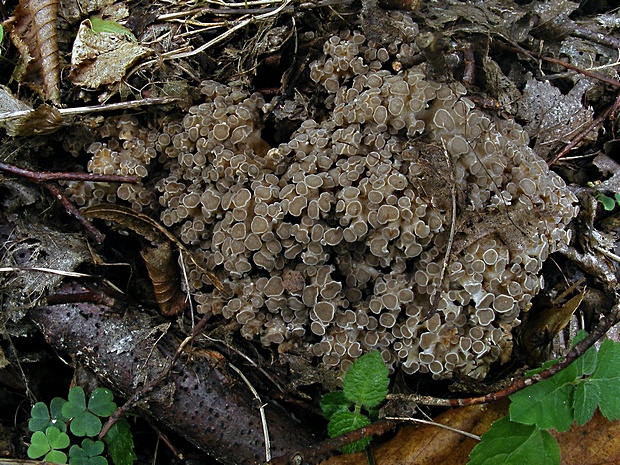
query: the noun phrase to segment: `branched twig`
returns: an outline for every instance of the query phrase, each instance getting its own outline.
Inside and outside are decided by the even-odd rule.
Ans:
[[[172,359],[166,368],[155,378],[150,382],[146,383],[141,389],[137,391],[120,407],[116,410],[103,427],[99,435],[99,439],[103,438],[114,424],[121,419],[123,415],[143,397],[150,392],[156,387],[160,385],[169,375],[187,344],[193,340],[203,328],[210,316],[205,314],[194,328],[191,335],[186,338],[178,347]]]
[[[69,214],[74,216],[84,227],[87,231],[94,238],[96,242],[101,243],[105,240],[105,235],[100,231],[89,221],[85,217],[69,199],[65,194],[63,190],[59,188],[56,184],[44,182],[42,186],[51,193],[53,197],[61,203]]]
[[[524,54],[534,61],[542,60],[565,67],[566,68],[577,72],[584,75],[601,81],[616,87],[620,87],[620,81],[613,79],[601,74],[581,68],[564,61],[549,57],[544,56],[526,49],[513,43],[513,46],[507,48],[515,52]]]
[[[438,398],[430,396],[424,396],[416,394],[388,394],[387,399],[411,402],[417,404],[447,407],[458,407],[492,402],[509,396],[527,387],[549,378],[570,365],[578,358],[582,355],[613,326],[620,321],[620,304],[616,304],[609,315],[601,315],[601,319],[598,324],[591,333],[571,350],[562,361],[528,378],[519,378],[515,380],[507,387],[499,391],[482,396],[476,397],[453,399]]]
[[[134,183],[138,182],[137,176],[105,175],[99,175],[87,173],[53,172],[39,172],[26,169],[0,162],[0,171],[19,176],[27,180],[41,185],[52,194],[53,197],[60,202],[68,213],[76,218],[84,227],[91,236],[99,243],[103,242],[105,235],[101,232],[89,221],[84,216],[59,187],[48,181],[65,180],[103,182],[122,182]]]
[[[58,172],[41,172],[29,170],[12,165],[0,162],[0,170],[12,174],[22,177],[32,182],[39,183],[58,180],[77,181],[108,182],[133,183],[139,182],[137,177],[132,175],[127,176],[115,175],[102,175],[86,173]]]

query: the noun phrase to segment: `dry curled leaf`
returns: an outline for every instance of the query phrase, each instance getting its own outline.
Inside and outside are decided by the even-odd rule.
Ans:
[[[23,68],[17,72],[17,79],[40,93],[43,99],[55,105],[60,105],[60,68],[58,52],[57,33],[58,0],[20,0],[19,4],[15,10],[14,15],[7,23],[12,41],[21,54]]]
[[[542,361],[544,349],[550,344],[554,337],[564,329],[568,325],[571,318],[581,304],[587,288],[584,287],[581,292],[570,299],[562,305],[555,305],[545,308],[541,311],[528,314],[528,318],[522,327],[520,338],[523,345],[530,359],[530,364],[535,367]]]
[[[56,107],[44,103],[35,109],[31,109],[19,110],[14,112],[0,113],[0,127],[5,128],[9,136],[24,136],[43,135],[50,134],[58,130],[64,123],[65,119]]]
[[[170,242],[165,242],[158,246],[145,248],[141,253],[146,265],[149,276],[153,285],[154,292],[157,302],[162,313],[167,316],[172,316],[180,313],[188,307],[188,302],[185,295],[182,291],[179,270],[176,261],[174,251],[171,246]]]
[[[222,292],[226,292],[223,286],[216,277],[214,273],[204,269],[201,265],[196,262],[193,256],[179,240],[163,226],[158,222],[146,215],[135,211],[129,208],[113,204],[101,204],[82,209],[81,211],[86,217],[107,220],[132,230],[146,239],[152,242],[159,243],[163,243],[166,239],[174,244],[183,253],[204,273],[209,277],[215,287]]]

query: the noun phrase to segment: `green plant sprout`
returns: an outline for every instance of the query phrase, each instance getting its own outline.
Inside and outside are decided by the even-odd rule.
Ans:
[[[133,440],[127,420],[122,419],[115,424],[101,441],[97,438],[102,429],[102,418],[110,417],[116,411],[116,405],[113,400],[113,394],[106,388],[97,388],[90,396],[87,403],[85,393],[81,387],[76,386],[69,391],[68,400],[57,397],[50,402],[50,407],[41,402],[36,403],[32,408],[28,426],[33,433],[27,453],[30,458],[35,459],[42,458],[47,461],[62,464],[67,464],[67,454],[62,451],[70,447],[68,461],[69,465],[107,465],[108,461],[103,455],[106,444],[108,454],[115,465],[132,465],[137,458],[133,450]],[[78,446],[77,442],[79,437],[85,437]]]
[[[620,420],[620,343],[605,339],[598,350],[593,346],[574,362],[553,376],[530,386],[510,396],[511,403],[508,415],[494,422],[470,454],[468,465],[521,465],[525,463],[535,463],[539,465],[559,465],[561,456],[558,444],[548,430],[567,431],[575,421],[582,426],[590,420],[597,408],[607,420]],[[328,431],[330,437],[335,437],[368,425],[377,418],[377,408],[387,397],[389,384],[388,371],[379,352],[375,351],[359,358],[346,372],[343,381],[343,390],[326,394],[321,401],[322,414],[329,420]],[[367,447],[372,438],[365,438],[341,448],[344,453],[358,452]],[[557,364],[559,360],[546,361],[540,368],[528,372],[525,376],[531,376]],[[580,331],[572,342],[573,347],[586,337],[586,332]]]
[[[613,198],[608,196],[597,190],[594,194],[595,199],[602,204],[604,210],[609,211],[613,211],[616,206],[620,205],[620,194],[614,193]]]
[[[567,431],[575,421],[581,426],[590,421],[597,407],[608,421],[620,419],[620,343],[606,340],[601,343],[599,351],[594,346],[589,349],[578,359],[566,368],[553,376],[528,387],[510,396],[511,403],[508,416],[497,420],[485,434],[471,452],[468,465],[488,465],[498,463],[513,465],[528,463],[535,463],[541,465],[560,465],[560,448],[548,429],[555,429],[560,432]],[[546,362],[541,369],[530,371],[528,375],[535,374],[558,361]],[[573,345],[583,340],[586,332],[581,332],[573,339]]]
[[[322,414],[329,420],[328,427],[328,433],[330,437],[335,437],[354,430],[371,424],[371,420],[377,420],[377,408],[385,399],[388,393],[389,381],[389,372],[379,351],[375,351],[362,356],[351,365],[345,374],[343,381],[343,390],[329,393],[324,396],[321,402]],[[341,451],[345,453],[351,453],[363,450],[369,445],[372,438],[368,437],[342,447]]]

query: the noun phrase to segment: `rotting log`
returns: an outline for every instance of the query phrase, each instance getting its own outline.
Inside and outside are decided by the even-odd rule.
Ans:
[[[177,432],[224,464],[251,464],[265,461],[264,433],[257,401],[246,384],[233,372],[227,373],[224,366],[219,366],[217,358],[185,356],[179,359],[168,378],[144,397],[139,404],[152,416]],[[173,358],[180,341],[150,317],[134,308],[118,303],[112,307],[100,304],[79,302],[42,306],[30,311],[29,316],[39,328],[50,345],[71,355],[94,371],[101,380],[122,395],[128,397],[162,373]],[[291,418],[283,409],[268,403],[265,408],[267,425],[271,443],[271,453],[274,457],[306,448],[315,441],[303,426]],[[74,283],[63,285],[59,292],[70,294],[85,291],[82,287]]]

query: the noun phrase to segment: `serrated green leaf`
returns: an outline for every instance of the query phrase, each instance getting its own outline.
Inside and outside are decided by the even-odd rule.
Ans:
[[[389,371],[383,360],[380,351],[374,351],[364,355],[354,362],[345,374],[343,381],[343,389],[345,397],[352,402],[362,405],[367,408],[371,408],[376,407],[383,402],[388,393],[389,381]]]
[[[83,390],[80,386],[76,386],[69,391],[68,400],[62,407],[61,410],[62,414],[67,418],[73,418],[81,413],[86,411],[86,401],[85,394]]]
[[[524,374],[525,377],[530,377],[541,372],[554,365],[560,362],[560,361],[561,360],[558,359],[554,360],[549,360],[542,363],[540,367],[530,370],[526,371]]]
[[[113,21],[105,20],[95,17],[89,18],[92,27],[91,27],[94,32],[99,33],[106,33],[120,35],[124,35],[128,38],[134,42],[137,42],[137,39],[131,30]]]
[[[324,417],[329,420],[333,415],[335,413],[339,411],[348,410],[352,406],[352,402],[348,400],[345,396],[343,391],[334,391],[323,396],[321,402],[321,406],[322,412]]]
[[[600,396],[599,407],[604,417],[610,420],[615,420],[620,419],[620,343],[605,339],[602,343],[598,352],[598,363],[596,369],[590,378],[584,382],[591,386],[596,385]],[[592,390],[593,393],[597,391]]]
[[[93,437],[98,435],[102,428],[102,423],[99,417],[90,412],[86,411],[74,417],[70,424],[70,429],[73,434],[77,436],[88,436]]]
[[[535,425],[541,429],[547,429],[554,428],[561,432],[568,430],[573,422],[572,399],[574,388],[573,384],[562,382],[557,383],[556,375],[549,379],[530,386],[510,396],[512,402],[509,409],[511,421],[528,425]]]
[[[112,427],[103,439],[108,446],[108,452],[112,460],[115,465],[132,465],[137,458],[134,452],[134,444],[132,435],[129,424],[126,419],[122,418],[112,426]]]
[[[330,437],[335,437],[354,430],[370,425],[371,423],[370,419],[364,415],[356,412],[346,411],[340,411],[333,414],[328,424],[328,433]],[[372,437],[368,437],[343,447],[341,451],[345,453],[350,453],[362,450],[370,443]]]
[[[470,454],[468,465],[521,465],[525,464],[548,465],[558,465],[560,461],[560,450],[556,441],[547,431],[541,430],[532,425],[525,425],[510,421],[507,416],[496,421],[486,433],[482,435],[481,440],[474,448]]]
[[[581,427],[591,419],[597,407],[601,397],[599,386],[595,383],[581,382],[576,386],[573,404],[574,414],[574,418]]]
[[[583,376],[592,374],[596,368],[598,359],[597,348],[593,345],[573,363],[576,369],[575,377],[579,378]],[[580,329],[571,342],[571,348],[573,348],[580,342],[587,337],[587,332]]]
[[[117,408],[117,406],[113,401],[113,394],[109,389],[103,388],[98,388],[91,394],[88,405],[88,410],[101,417],[111,416]]]

